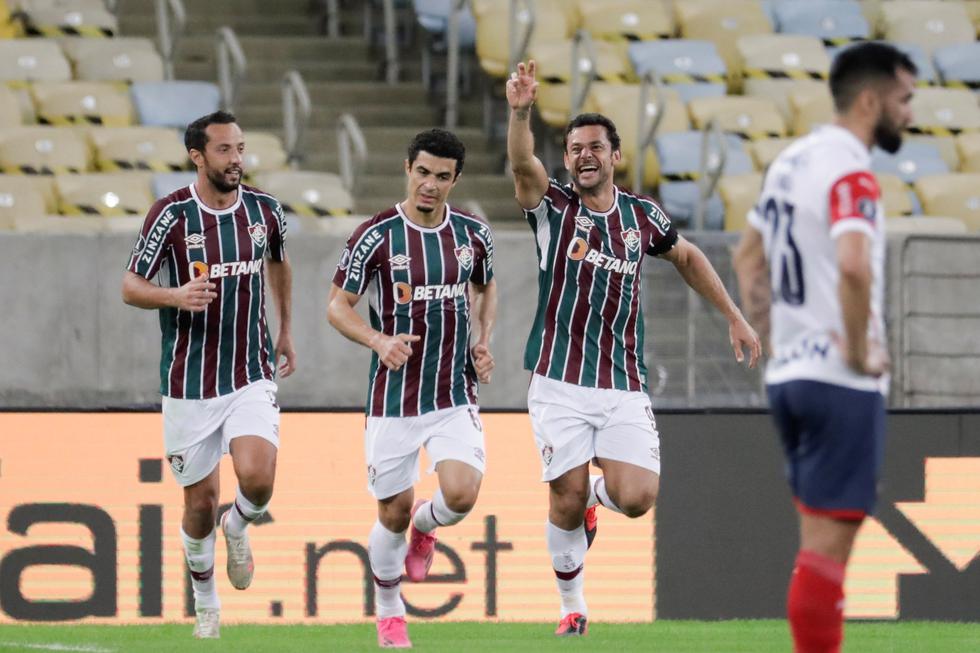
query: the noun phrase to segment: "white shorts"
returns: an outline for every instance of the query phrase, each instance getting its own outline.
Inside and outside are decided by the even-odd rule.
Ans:
[[[162,400],[165,452],[175,479],[183,487],[194,484],[208,476],[218,464],[222,455],[228,452],[231,440],[238,436],[257,435],[279,447],[279,408],[276,400],[277,384],[268,380],[260,380],[227,395],[205,400],[176,399],[164,396]]]
[[[585,387],[534,374],[528,390],[528,409],[542,465],[542,481],[551,481],[594,458],[604,458],[633,464],[660,474],[660,441],[649,397],[644,392]]]
[[[387,499],[412,487],[419,478],[418,459],[421,447],[425,447],[431,462],[428,473],[432,473],[438,463],[444,460],[454,460],[463,462],[483,473],[485,469],[485,455],[483,430],[478,407],[470,405],[442,409],[412,417],[367,417],[365,434],[365,455],[367,467],[368,489],[377,499]]]

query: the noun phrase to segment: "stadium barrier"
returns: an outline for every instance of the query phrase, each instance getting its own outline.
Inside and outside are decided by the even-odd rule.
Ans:
[[[28,622],[154,623],[189,619],[191,601],[179,536],[181,496],[161,455],[161,416],[155,413],[5,413],[0,419],[0,623]],[[648,621],[654,619],[778,618],[784,614],[785,589],[796,547],[795,522],[769,417],[759,412],[668,412],[659,416],[664,470],[656,518],[630,519],[602,510],[598,538],[586,566],[590,617],[598,621]],[[861,531],[847,581],[848,618],[978,620],[980,607],[980,413],[893,413],[889,419],[889,445],[879,510]],[[327,623],[373,620],[373,591],[365,544],[376,513],[363,472],[363,414],[284,413],[276,490],[268,516],[252,528],[257,570],[253,585],[247,592],[234,592],[224,576],[224,546],[218,542],[216,566],[225,622]],[[488,470],[476,509],[463,523],[441,532],[432,574],[424,583],[403,585],[410,616],[446,620],[552,621],[559,604],[544,538],[547,496],[526,413],[485,413]],[[222,465],[222,499],[234,496],[234,477],[227,456]],[[431,495],[436,476],[423,474],[417,488],[421,497]]]

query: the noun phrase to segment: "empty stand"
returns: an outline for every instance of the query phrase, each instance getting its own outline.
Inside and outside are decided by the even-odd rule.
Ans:
[[[89,148],[81,134],[74,128],[42,127],[21,127],[0,130],[0,169],[7,174],[43,174],[78,173],[86,171],[89,167]]]
[[[953,173],[952,174],[921,177],[916,181],[915,188],[922,202],[924,213],[933,215],[954,217],[962,220],[972,232],[980,230],[980,173]]]
[[[119,88],[111,83],[97,82],[73,82],[35,82],[31,87],[38,123],[58,126],[73,125],[97,125],[123,127],[132,123],[132,107],[128,91]]]
[[[581,25],[596,39],[620,41],[639,41],[672,37],[676,33],[676,29],[671,8],[667,3],[647,0],[608,0],[604,2],[591,2],[587,0],[578,3]]]
[[[714,44],[709,41],[685,39],[660,40],[629,44],[628,55],[636,74],[642,77],[648,73],[655,73],[661,82],[677,90],[685,102],[698,97],[726,95],[727,89],[727,69]]]
[[[188,154],[182,140],[176,130],[158,127],[131,127],[127,128],[97,128],[89,131],[89,137],[94,147],[96,167],[103,171],[126,171],[141,170],[167,172],[186,170],[190,165]]]
[[[770,21],[758,0],[688,0],[674,4],[681,36],[685,38],[705,40],[713,42],[730,71],[738,69],[740,65],[736,44],[738,38],[748,35],[772,33],[773,29]]]
[[[349,215],[353,208],[353,199],[343,186],[339,176],[328,173],[284,170],[263,172],[254,176],[256,187],[275,196],[283,205],[285,212],[300,215],[321,217]]]
[[[144,82],[134,83],[131,88],[132,101],[140,124],[146,125],[185,128],[187,124],[200,117],[218,110],[220,103],[220,92],[217,86],[211,82],[189,81],[166,81],[162,82]]]
[[[784,121],[775,103],[767,98],[738,96],[696,98],[688,104],[693,126],[697,129],[704,129],[713,118],[722,131],[734,133],[744,138],[752,140],[784,137],[787,133]]]
[[[64,215],[133,216],[144,216],[153,201],[150,186],[151,172],[128,172],[122,173],[80,174],[56,175],[55,184],[59,197],[59,213]]]
[[[762,189],[763,177],[762,173],[752,173],[724,176],[719,180],[717,189],[724,208],[724,231],[742,231],[747,223],[747,214],[757,201]]]

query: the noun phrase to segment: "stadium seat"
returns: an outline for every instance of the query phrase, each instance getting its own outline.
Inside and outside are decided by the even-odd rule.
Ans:
[[[166,81],[162,82],[142,82],[134,83],[131,88],[131,98],[141,125],[184,128],[195,119],[218,110],[220,103],[220,91],[215,84],[198,81]]]
[[[960,43],[938,48],[934,52],[934,59],[936,67],[944,85],[953,88],[967,88],[973,90],[980,89],[980,42],[973,41],[968,43]]]
[[[886,217],[885,223],[887,232],[891,234],[959,234],[966,233],[967,229],[966,224],[960,219],[948,217],[924,216],[909,216],[905,217]]]
[[[747,212],[757,203],[762,187],[764,174],[753,172],[744,174],[723,176],[719,181],[717,189],[724,208],[724,218],[723,227],[726,232],[739,232],[743,230],[747,222]]]
[[[980,173],[980,132],[969,132],[958,135],[955,139],[959,162],[959,172],[969,172]]]
[[[908,131],[914,135],[921,135],[932,138],[943,154],[950,169],[958,169],[958,158],[954,136],[960,133],[980,130],[980,108],[977,104],[976,94],[964,89],[932,88],[919,88],[913,97],[911,105],[914,120]]]
[[[697,97],[726,95],[727,89],[727,70],[713,43],[706,41],[683,39],[670,39],[659,41],[650,41],[630,44],[628,54],[636,74],[641,77],[651,71],[655,72],[663,83],[677,90],[685,103]]]
[[[480,2],[473,5],[477,25],[476,36],[476,53],[482,69],[489,75],[496,78],[508,77],[512,71],[508,69],[510,62],[510,3],[492,2]],[[518,11],[517,21],[523,30],[533,23],[533,28],[529,45],[551,41],[565,40],[571,36],[568,26],[565,10],[557,0],[538,0],[534,5],[534,15],[527,11]]]
[[[667,3],[644,0],[607,0],[603,2],[595,2],[586,0],[578,3],[581,24],[595,39],[615,41],[640,41],[672,37],[676,31],[671,7]]]
[[[418,23],[428,32],[435,35],[444,35],[448,30],[448,25],[453,0],[412,0]],[[459,23],[460,45],[464,47],[472,47],[476,40],[476,23],[468,2],[464,4],[459,15]]]
[[[886,216],[907,216],[921,211],[921,207],[913,190],[898,176],[894,174],[876,172],[875,175],[881,191],[881,200]]]
[[[39,174],[80,173],[89,169],[89,148],[79,131],[73,128],[43,127],[21,127],[0,130],[0,169],[7,174]]]
[[[51,2],[34,2],[22,0],[20,16],[25,33],[29,36],[60,37],[94,37],[99,38],[112,37],[118,33],[118,22],[114,14],[108,11],[103,3],[89,2],[55,3]]]
[[[90,130],[88,135],[94,147],[96,168],[104,172],[109,172],[141,170],[167,172],[186,170],[190,165],[188,154],[180,136],[172,129],[157,127],[130,127],[126,128],[95,128]]]
[[[142,82],[158,82],[164,80],[164,69],[162,59],[149,39],[141,38],[115,38],[111,39],[69,39],[64,41],[63,46],[66,55],[73,65],[76,77],[81,80],[98,81]]]
[[[125,173],[112,173],[57,175],[54,180],[59,197],[59,212],[63,215],[98,215],[103,216],[144,215],[153,202],[150,186],[151,172],[127,172]]]
[[[28,184],[24,184],[21,177],[13,175],[0,175],[0,228],[8,229],[13,228],[16,218],[21,217],[45,215],[48,211],[44,196],[40,190]]]
[[[715,119],[722,131],[734,133],[748,140],[756,140],[766,138],[777,138],[786,136],[785,124],[774,102],[767,98],[739,96],[726,96],[722,97],[707,97],[694,99],[687,106],[695,129],[704,129],[711,119]]]
[[[263,172],[254,176],[256,187],[276,197],[283,205],[284,211],[299,215],[320,217],[349,215],[353,208],[353,198],[343,186],[340,177],[334,174],[320,172],[284,170]]]
[[[607,84],[597,83],[592,86],[590,94],[590,103],[595,110],[610,118],[614,123],[621,138],[621,149],[623,156],[621,168],[628,171],[631,179],[636,160],[640,109],[639,104],[641,90],[639,85]],[[684,132],[690,129],[687,112],[677,92],[669,87],[662,90],[664,100],[663,117],[658,125],[657,134]],[[654,187],[659,181],[659,165],[654,148],[649,148],[646,153],[643,183],[645,187]],[[651,117],[656,116],[657,106],[655,98],[651,95],[644,110]]]
[[[916,180],[915,187],[921,200],[924,212],[931,215],[954,217],[964,221],[970,231],[980,231],[980,173],[952,173],[945,175],[926,176]]]
[[[787,95],[794,90],[806,86],[826,88],[826,80],[831,62],[820,40],[815,37],[780,34],[765,34],[739,37],[736,44],[742,62],[743,92],[747,95],[768,97],[776,101],[778,107],[788,122],[792,117]]]
[[[72,78],[70,66],[57,42],[52,39],[0,39],[0,81],[13,82],[40,81],[66,81]]]
[[[696,180],[701,176],[700,163],[703,133],[698,131],[659,135],[654,141],[661,169],[661,180],[659,191],[662,204],[669,215],[681,225],[693,226],[698,199],[699,189]],[[722,135],[727,145],[727,153],[722,175],[746,174],[754,171],[751,159],[744,149],[740,138],[733,135]],[[708,199],[705,215],[705,228],[718,230],[723,227],[724,209],[720,198],[716,192]]]
[[[968,43],[976,40],[976,30],[963,5],[958,2],[937,2],[929,0],[892,0],[880,4],[883,36],[889,41],[914,43],[920,46],[929,54],[936,48],[958,43]]]
[[[876,174],[885,173],[897,176],[906,184],[911,184],[920,177],[925,175],[946,174],[950,171],[938,147],[931,143],[905,140],[897,153],[890,154],[876,147],[872,151],[871,167]]]
[[[796,139],[794,138],[772,138],[768,139],[762,139],[754,141],[748,145],[748,149],[758,170],[765,171],[778,154]]]
[[[100,82],[35,82],[32,86],[31,91],[35,104],[36,115],[39,123],[59,126],[74,125],[100,125],[114,127],[128,126],[132,121],[132,108],[129,93],[110,83]]]
[[[287,164],[287,155],[278,136],[270,133],[258,131],[250,131],[245,134],[245,151],[243,165],[246,174],[253,174],[257,172],[268,170],[277,170],[285,168]]]
[[[23,123],[23,114],[20,102],[15,91],[4,85],[0,84],[0,128],[17,126]]]
[[[157,199],[164,197],[181,188],[186,187],[195,182],[197,178],[197,171],[187,171],[185,172],[161,173],[154,174],[151,180],[151,189],[154,196]]]
[[[819,84],[807,82],[801,82],[789,91],[787,99],[790,115],[791,132],[799,137],[808,133],[817,125],[830,123],[834,118],[833,100],[826,84]]]
[[[57,196],[54,184],[54,176],[48,175],[0,174],[0,192],[8,191],[15,194],[20,189],[29,189],[36,192],[42,199],[44,210],[40,212],[31,212],[30,215],[56,214],[57,210]]]
[[[871,28],[861,9],[861,5],[854,0],[783,0],[772,5],[777,30],[782,33],[814,36],[820,39],[827,45],[838,45],[856,40],[868,39],[871,35]]]
[[[729,71],[740,70],[740,64],[735,41],[740,37],[753,34],[767,34],[773,31],[771,23],[757,0],[687,0],[675,3],[675,9],[682,38],[707,40],[713,42],[717,48]]]
[[[538,69],[537,76],[539,84],[536,103],[542,119],[548,124],[557,127],[563,127],[569,121],[571,106],[571,94],[572,42],[567,40],[543,43],[535,43],[528,51],[528,58],[536,61]],[[615,44],[594,40],[593,45],[596,58],[594,72],[596,81],[617,82],[625,82],[629,75],[629,70],[620,50]],[[582,53],[577,68],[584,71],[593,64]]]

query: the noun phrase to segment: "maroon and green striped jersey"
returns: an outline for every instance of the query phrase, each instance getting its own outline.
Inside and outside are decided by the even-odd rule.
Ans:
[[[182,399],[207,399],[231,393],[257,380],[276,378],[273,344],[265,313],[265,280],[263,270],[265,258],[281,263],[285,257],[284,241],[286,229],[282,207],[276,199],[252,187],[241,185],[236,203],[224,211],[212,209],[201,202],[192,184],[154,203],[147,215],[128,264],[128,270],[151,280],[159,274],[159,285],[176,288],[205,273],[216,286],[217,296],[203,312],[196,313],[168,307],[159,310],[162,341],[160,373],[162,395]]]
[[[525,352],[525,368],[546,377],[583,386],[647,392],[646,367],[643,359],[644,328],[641,304],[641,265],[645,255],[657,255],[670,251],[679,237],[666,213],[650,198],[635,195],[616,186],[613,206],[605,213],[588,210],[572,186],[551,180],[546,194],[536,208],[525,211],[525,216],[536,236],[539,292],[537,309]]]
[[[366,411],[369,416],[386,417],[416,416],[440,409],[477,403],[478,384],[470,350],[471,321],[469,281],[483,286],[492,280],[493,239],[489,227],[482,219],[446,205],[446,219],[436,228],[424,228],[412,222],[397,205],[360,224],[349,239],[333,280],[334,284],[345,291],[361,295],[371,286],[369,309],[371,327],[387,335],[414,334],[422,338],[412,345],[413,353],[401,370],[393,371],[381,364],[377,353],[372,353]]]

